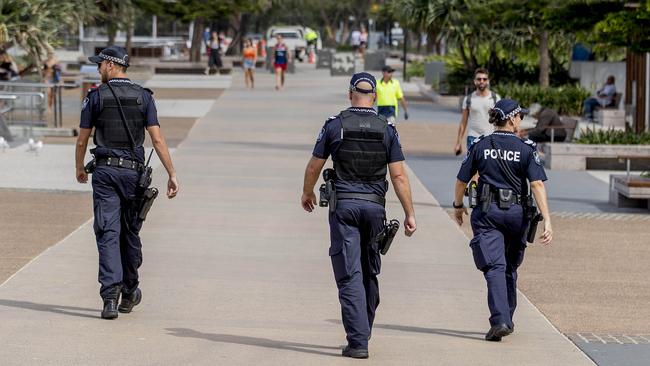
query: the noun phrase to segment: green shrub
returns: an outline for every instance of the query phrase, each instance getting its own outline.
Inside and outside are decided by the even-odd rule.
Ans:
[[[618,145],[637,145],[644,144],[642,145],[650,144],[650,133],[646,132],[639,134],[637,134],[631,131],[624,131],[611,129],[607,130],[596,130],[588,129],[582,131],[580,138],[577,139],[573,142],[583,144],[595,144]]]
[[[423,77],[425,76],[424,65],[424,61],[415,60],[408,64],[407,63],[406,74],[407,78],[414,77]]]
[[[503,97],[517,100],[523,106],[529,106],[533,103],[538,103],[545,107],[553,109],[562,115],[580,115],[582,112],[582,107],[583,101],[591,95],[589,91],[577,85],[570,84],[557,87],[553,87],[543,88],[538,85],[524,84],[511,84],[502,84],[494,86],[495,91]]]

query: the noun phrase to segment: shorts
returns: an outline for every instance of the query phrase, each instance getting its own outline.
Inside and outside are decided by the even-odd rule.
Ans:
[[[286,71],[287,69],[288,64],[286,63],[274,63],[274,69],[278,69],[279,67],[282,71]]]
[[[246,69],[254,69],[255,67],[254,61],[249,59],[245,59],[243,62],[243,68]]]

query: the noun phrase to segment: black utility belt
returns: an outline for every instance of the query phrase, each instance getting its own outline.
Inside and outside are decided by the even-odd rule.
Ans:
[[[506,209],[516,204],[521,205],[526,202],[526,196],[522,196],[509,189],[491,188],[493,189],[486,189],[483,193],[480,199],[482,205],[483,211],[487,212],[489,209],[489,203],[495,202],[499,208]]]
[[[96,159],[96,166],[113,166],[137,171],[141,171],[144,167],[144,165],[138,161],[120,158],[114,157],[109,157],[105,158],[100,158]]]
[[[342,200],[355,199],[368,201],[373,202],[379,204],[384,207],[386,202],[385,198],[376,194],[366,193],[344,193],[336,192],[336,200]]]

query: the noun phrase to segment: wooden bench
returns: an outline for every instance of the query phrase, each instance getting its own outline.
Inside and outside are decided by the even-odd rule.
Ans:
[[[571,142],[575,133],[578,124],[578,120],[571,118],[565,117],[561,117],[562,122],[562,126],[548,126],[544,129],[551,131],[551,143],[555,142],[555,130],[564,129],[566,132],[566,137],[564,142]]]
[[[610,189],[609,202],[618,207],[623,207],[646,208],[650,209],[650,178],[647,178],[635,175],[631,176],[625,175],[610,175]]]

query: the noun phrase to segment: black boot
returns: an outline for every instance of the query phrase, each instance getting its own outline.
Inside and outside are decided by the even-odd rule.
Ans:
[[[126,313],[130,313],[134,306],[138,305],[141,301],[142,297],[141,290],[138,288],[130,294],[122,294],[121,302],[118,308],[119,312]]]
[[[104,300],[104,304],[101,316],[104,319],[115,319],[118,317],[117,300],[116,298],[107,298],[105,299]]]
[[[503,337],[509,335],[514,331],[508,325],[504,324],[499,324],[491,327],[485,336],[486,341],[500,342]]]
[[[343,350],[342,352],[342,356],[346,357],[362,359],[366,359],[370,356],[367,349],[357,348],[351,348],[350,346],[346,346]]]

